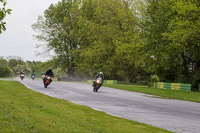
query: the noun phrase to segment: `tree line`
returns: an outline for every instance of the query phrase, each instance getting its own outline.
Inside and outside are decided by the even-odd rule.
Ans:
[[[45,73],[49,68],[53,68],[54,67],[54,63],[53,60],[49,60],[45,62],[37,61],[23,61],[23,59],[21,57],[17,56],[10,56],[6,58],[2,57],[0,57],[0,77],[4,77],[2,78],[9,77],[18,77],[20,74],[20,72],[24,72],[26,77],[31,77],[31,74],[35,74],[36,77],[40,78],[42,73]],[[57,77],[62,76],[62,73],[59,68],[58,68],[54,70],[55,72],[55,76]]]
[[[200,45],[200,1],[196,0],[95,0],[63,0],[55,4],[51,4],[49,8],[45,11],[43,16],[39,16],[37,22],[31,26],[38,34],[34,35],[36,39],[43,41],[47,51],[53,50],[55,54],[54,61],[57,66],[70,75],[79,75],[85,77],[94,77],[99,71],[103,71],[106,79],[115,79],[123,81],[127,83],[141,80],[146,81],[150,81],[156,77],[162,81],[169,82],[182,82],[191,83],[196,89],[200,80]]]

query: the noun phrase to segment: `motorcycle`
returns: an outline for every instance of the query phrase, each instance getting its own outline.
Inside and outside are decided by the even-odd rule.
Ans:
[[[33,75],[31,77],[33,81],[35,78],[35,76]]]
[[[51,82],[51,77],[49,76],[45,76],[44,80],[43,78],[44,83],[44,87],[47,88],[48,84],[49,86]]]
[[[23,80],[25,75],[24,74],[20,74],[20,79]]]
[[[95,92],[97,92],[102,85],[103,81],[102,82],[102,78],[98,77],[100,78],[98,78],[94,81],[94,85],[93,90]]]

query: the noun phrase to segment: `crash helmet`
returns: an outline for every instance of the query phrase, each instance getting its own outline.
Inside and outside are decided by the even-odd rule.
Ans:
[[[103,75],[103,72],[98,73],[102,75]]]

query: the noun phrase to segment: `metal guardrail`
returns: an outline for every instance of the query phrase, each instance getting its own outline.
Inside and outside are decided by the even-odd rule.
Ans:
[[[119,82],[116,80],[104,80],[104,84],[117,84]],[[93,82],[93,80],[87,80],[87,82],[92,84]]]
[[[154,88],[157,88],[171,90],[180,90],[187,91],[191,91],[191,84],[183,83],[173,83],[159,82],[154,82]]]

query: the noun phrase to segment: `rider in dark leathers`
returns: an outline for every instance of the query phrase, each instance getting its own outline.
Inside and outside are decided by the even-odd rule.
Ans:
[[[93,81],[93,85],[91,86],[94,86],[95,82],[96,79],[100,77],[101,79],[102,77],[102,85],[104,81],[104,79],[103,72],[99,72],[101,73],[97,74],[95,80]]]
[[[52,77],[53,78],[54,77],[54,73],[53,73],[52,69],[50,69],[46,71],[45,75],[48,76]],[[45,83],[46,78],[44,78],[43,80]],[[50,80],[50,84],[52,81],[53,80]]]
[[[25,73],[24,72],[20,72],[20,77],[22,81],[25,77]],[[23,76],[24,77],[21,76],[22,74]]]
[[[26,75],[25,74],[24,72],[20,72],[20,76],[22,74]]]
[[[34,73],[32,73],[31,78],[34,79],[35,77]]]

